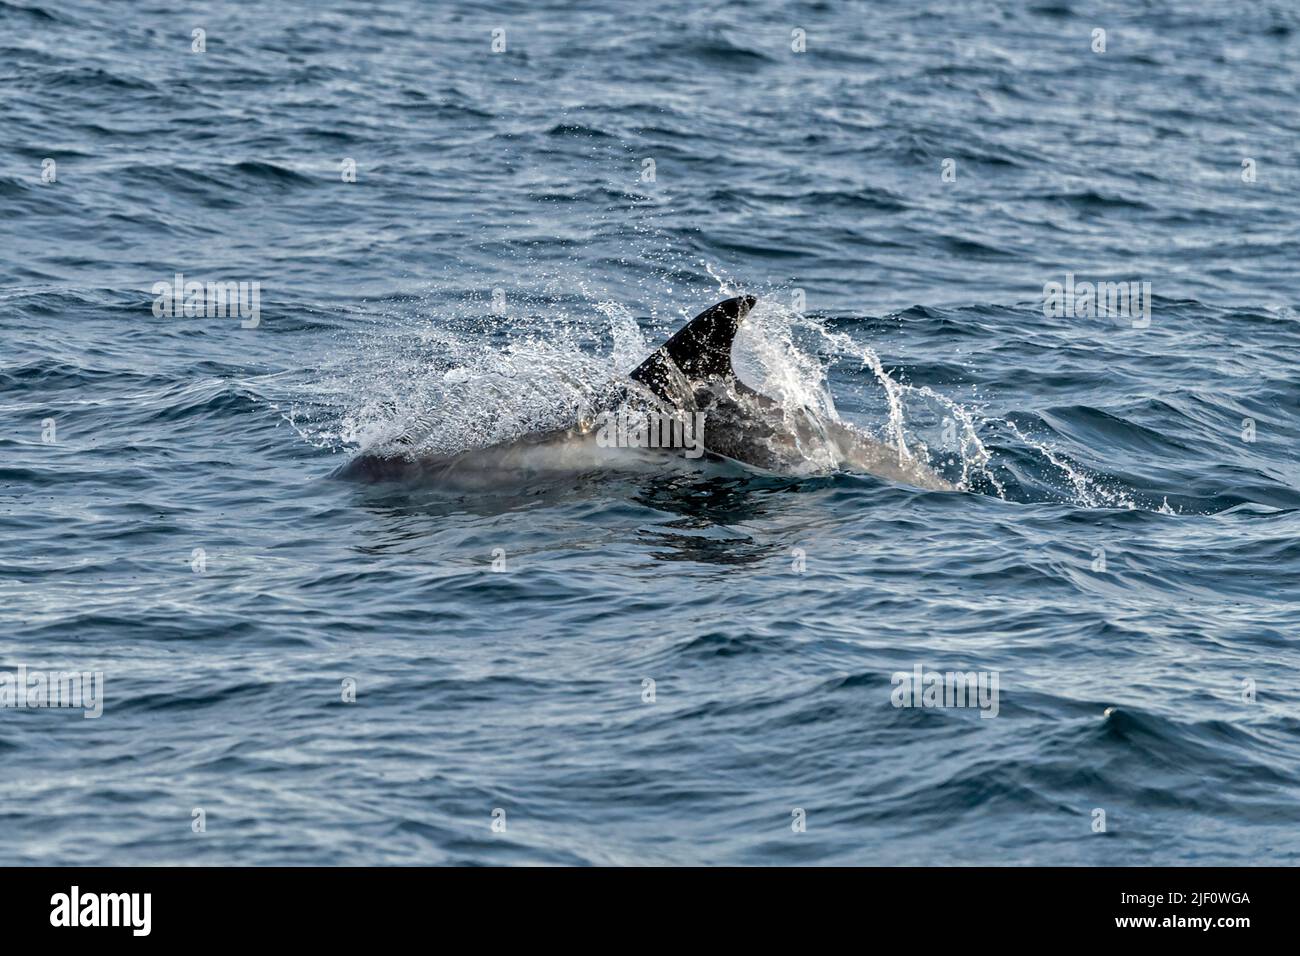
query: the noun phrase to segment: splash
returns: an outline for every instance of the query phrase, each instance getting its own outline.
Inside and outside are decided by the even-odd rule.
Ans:
[[[1005,488],[988,467],[992,457],[981,441],[973,414],[956,402],[926,386],[913,386],[891,375],[874,349],[830,328],[822,320],[782,305],[779,296],[762,298],[742,327],[733,358],[739,375],[748,385],[774,398],[792,415],[811,413],[814,419],[857,431],[864,440],[880,442],[889,448],[898,469],[907,473],[945,472],[957,490],[973,490],[979,481],[988,484],[999,497],[1005,497]],[[885,413],[877,429],[843,420],[835,405],[829,383],[830,367],[836,361],[856,362],[860,369],[869,373],[883,398]],[[925,405],[941,426],[938,444],[946,452],[933,453],[926,439],[911,424],[921,418],[917,405]],[[832,470],[846,463],[827,454],[835,443],[825,442],[818,447],[804,449],[807,460]]]
[[[592,303],[579,319],[564,309],[538,315],[521,305],[494,314],[490,303],[472,303],[434,317],[395,315],[356,335],[339,350],[348,362],[323,371],[317,386],[322,399],[315,408],[298,407],[286,418],[311,443],[356,455],[447,456],[516,440],[535,433],[570,427],[590,417],[600,408],[609,384],[619,376],[622,365],[645,348],[635,319],[623,308],[608,301]],[[602,327],[593,327],[591,314],[605,317]]]
[[[1068,481],[1073,491],[1073,500],[1085,508],[1119,508],[1132,510],[1139,507],[1131,496],[1121,490],[1109,488],[1077,466],[1067,460],[1043,442],[1038,441],[1025,434],[1021,429],[1008,419],[999,419],[998,423],[1005,426],[1019,440],[1037,452],[1061,473]],[[1166,499],[1162,507],[1156,510],[1160,513],[1173,514]]]
[[[596,291],[568,284],[562,293],[495,311],[486,301],[462,301],[453,308],[423,300],[411,311],[382,315],[340,351],[349,360],[321,373],[315,404],[294,405],[284,417],[312,444],[359,456],[447,457],[508,444],[540,433],[583,428],[608,406],[627,375],[679,321],[648,336],[626,306]],[[774,401],[785,423],[786,444],[776,456],[780,473],[802,476],[864,470],[915,485],[990,494],[1003,500],[1034,500],[1013,478],[1014,470],[985,444],[990,434],[1003,434],[1062,477],[1061,496],[1086,508],[1137,508],[1131,494],[1107,485],[1043,441],[1036,440],[1009,419],[987,417],[928,386],[911,384],[889,369],[876,350],[822,318],[782,305],[791,297],[768,292],[746,317],[732,357],[740,380]],[[877,411],[855,412],[852,421],[842,417],[829,382],[837,368]],[[743,293],[740,285],[705,263],[721,298]],[[846,454],[846,443],[873,449],[870,454]]]

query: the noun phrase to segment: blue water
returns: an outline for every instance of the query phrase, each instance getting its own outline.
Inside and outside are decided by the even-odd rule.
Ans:
[[[0,25],[0,666],[104,672],[103,716],[62,709],[0,709],[2,863],[668,863],[1103,864],[1300,862],[1300,337],[1295,266],[1300,257],[1300,15],[1292,3],[950,3],[501,4],[489,9],[418,3],[126,4],[3,0]],[[463,483],[345,481],[335,471],[408,428],[451,453],[550,424],[604,376],[625,372],[686,318],[739,290],[758,294],[793,331],[787,376],[801,389],[829,391],[843,419],[887,440],[892,387],[907,448],[963,489],[944,493],[831,469],[770,476],[709,462],[477,475]],[[1151,321],[1044,316],[1043,286],[1067,278],[1151,282]],[[998,674],[997,717],[969,708],[894,707],[892,674],[917,667]],[[189,279],[260,282],[260,320],[154,316],[154,283]],[[966,415],[981,448],[951,436]]]

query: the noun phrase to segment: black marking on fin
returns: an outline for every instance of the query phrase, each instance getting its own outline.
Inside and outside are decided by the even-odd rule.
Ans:
[[[731,361],[731,347],[740,323],[757,302],[754,296],[740,296],[719,303],[692,319],[631,373],[630,377],[646,386],[663,400],[672,403],[673,367],[691,383],[714,376],[725,378],[734,377]]]

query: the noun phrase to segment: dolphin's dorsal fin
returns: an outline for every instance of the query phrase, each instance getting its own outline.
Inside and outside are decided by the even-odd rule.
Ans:
[[[683,376],[690,384],[712,377],[732,378],[731,348],[740,323],[757,302],[754,296],[739,296],[717,304],[698,315],[683,327],[632,372],[630,377],[644,385],[665,401],[674,404],[672,381]]]

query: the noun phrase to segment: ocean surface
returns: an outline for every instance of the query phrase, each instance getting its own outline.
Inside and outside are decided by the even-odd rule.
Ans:
[[[0,668],[0,864],[1251,864],[1300,863],[1300,11],[1292,2],[594,3],[128,3],[0,0]],[[809,460],[783,474],[660,452],[514,469],[473,466],[475,449],[564,424],[693,314],[740,292],[757,295],[750,368],[788,404],[814,403],[955,485],[938,492]],[[246,315],[170,314],[160,296],[178,273],[187,281],[257,283]],[[916,670],[998,681],[990,706],[894,706]],[[18,670],[102,673],[101,712],[36,706]],[[1047,308],[1045,286],[1106,281],[1150,289],[1135,316]],[[357,480],[347,463],[394,454],[469,456],[457,479]]]

